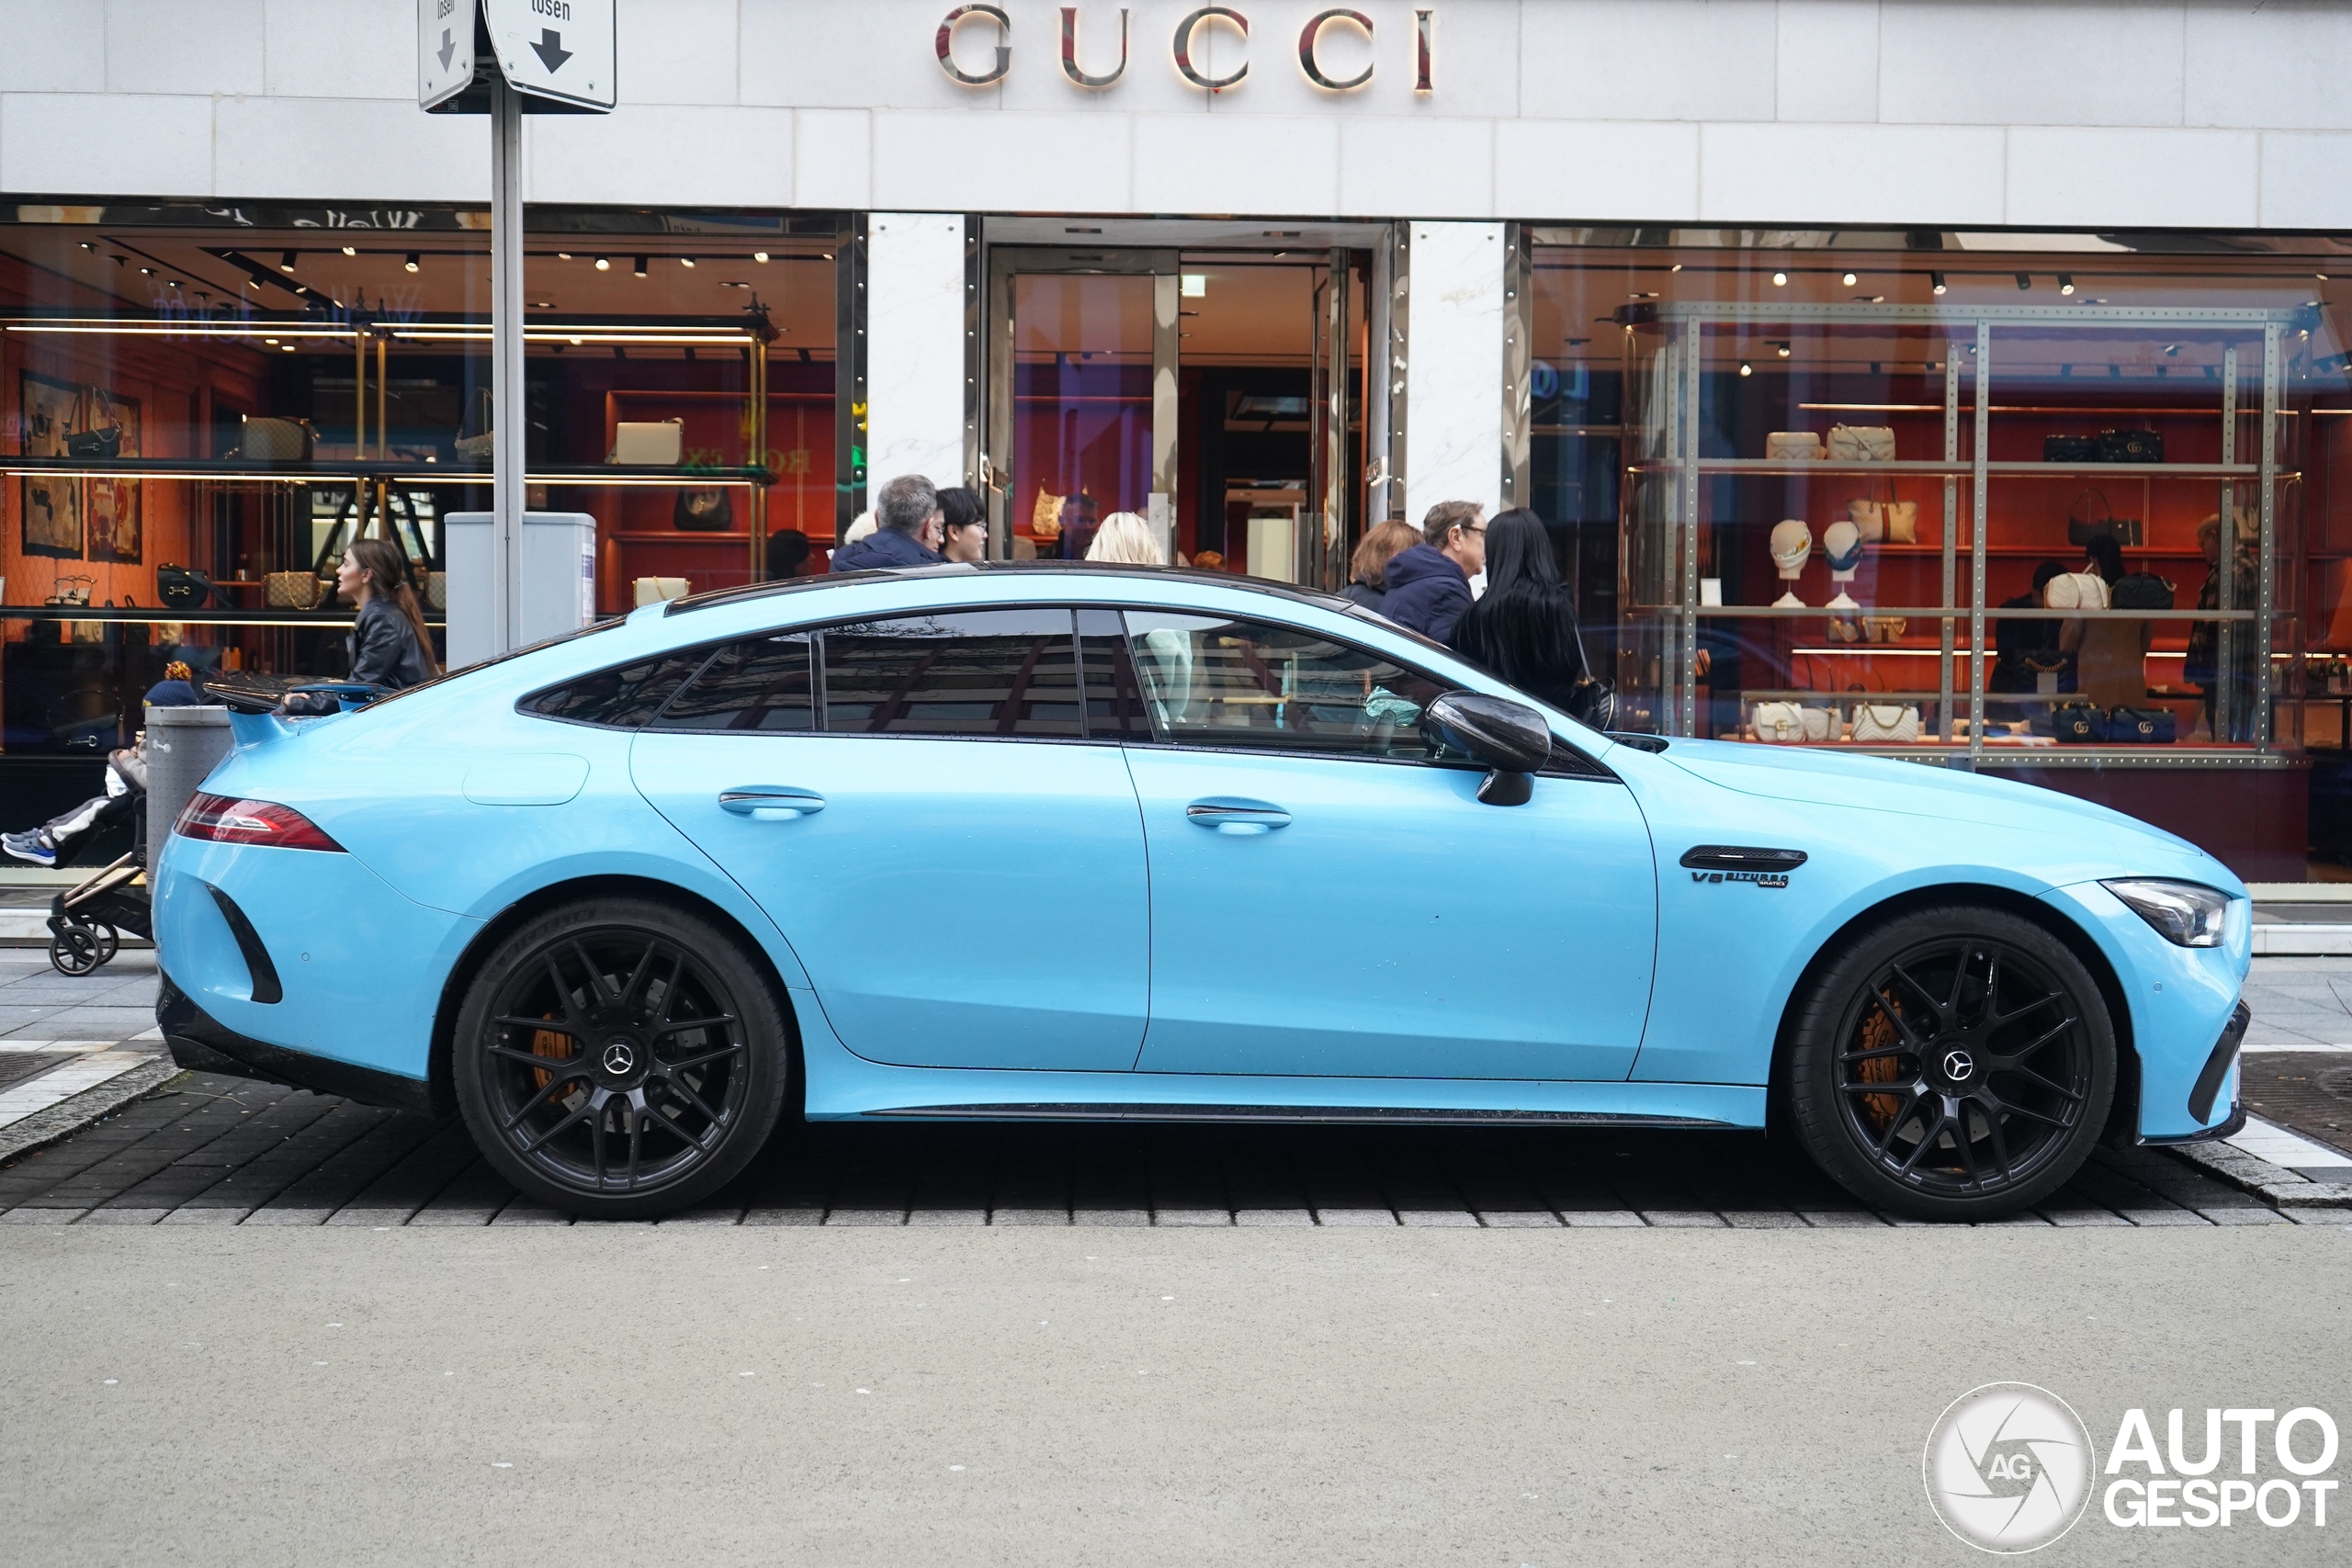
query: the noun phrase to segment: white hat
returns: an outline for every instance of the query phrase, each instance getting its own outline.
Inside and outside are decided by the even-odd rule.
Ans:
[[[1845,572],[1855,569],[1862,554],[1863,543],[1860,530],[1850,521],[1840,519],[1830,524],[1825,530],[1821,541],[1827,565],[1833,571]]]
[[[1792,573],[1803,567],[1811,553],[1813,541],[1809,527],[1803,519],[1784,519],[1775,525],[1770,536],[1770,551],[1777,568],[1785,574]]]

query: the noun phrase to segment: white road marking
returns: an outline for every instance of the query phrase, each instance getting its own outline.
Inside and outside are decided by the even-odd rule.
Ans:
[[[79,1061],[62,1065],[37,1077],[0,1092],[0,1126],[4,1128],[157,1058],[150,1053],[108,1049],[83,1055]]]
[[[2352,1169],[2351,1156],[2250,1114],[2243,1131],[2225,1141],[2229,1145],[2278,1166],[2292,1169],[2334,1168]]]

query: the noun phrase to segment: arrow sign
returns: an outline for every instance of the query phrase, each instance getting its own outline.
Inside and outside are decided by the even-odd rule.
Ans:
[[[480,0],[498,68],[514,90],[592,111],[610,110],[616,104],[616,0]]]
[[[431,109],[458,96],[472,84],[475,73],[475,0],[418,0],[418,102],[421,108]]]

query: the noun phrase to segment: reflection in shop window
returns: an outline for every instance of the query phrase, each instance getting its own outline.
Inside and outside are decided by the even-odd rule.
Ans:
[[[1130,647],[1156,726],[1165,739],[1182,743],[1419,760],[1431,754],[1419,731],[1420,713],[1446,686],[1375,654],[1295,628],[1223,617],[1150,612],[1126,614]]]

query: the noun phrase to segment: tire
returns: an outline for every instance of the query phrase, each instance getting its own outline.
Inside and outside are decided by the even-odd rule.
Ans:
[[[739,1174],[768,1141],[786,1101],[791,1073],[790,1026],[774,987],[740,940],[698,915],[650,898],[593,898],[528,920],[492,952],[469,989],[457,1021],[451,1063],[463,1119],[485,1158],[527,1197],[586,1218],[635,1219],[673,1212],[710,1193]]]
[[[2074,953],[2042,928],[2006,910],[1957,903],[1915,910],[1856,938],[1833,955],[1801,1003],[1792,1040],[1788,1085],[1792,1123],[1811,1156],[1839,1185],[1876,1209],[1946,1222],[1992,1220],[2033,1205],[2075,1176],[2101,1134],[2116,1088],[2117,1051],[2111,1020],[2098,986]]]

